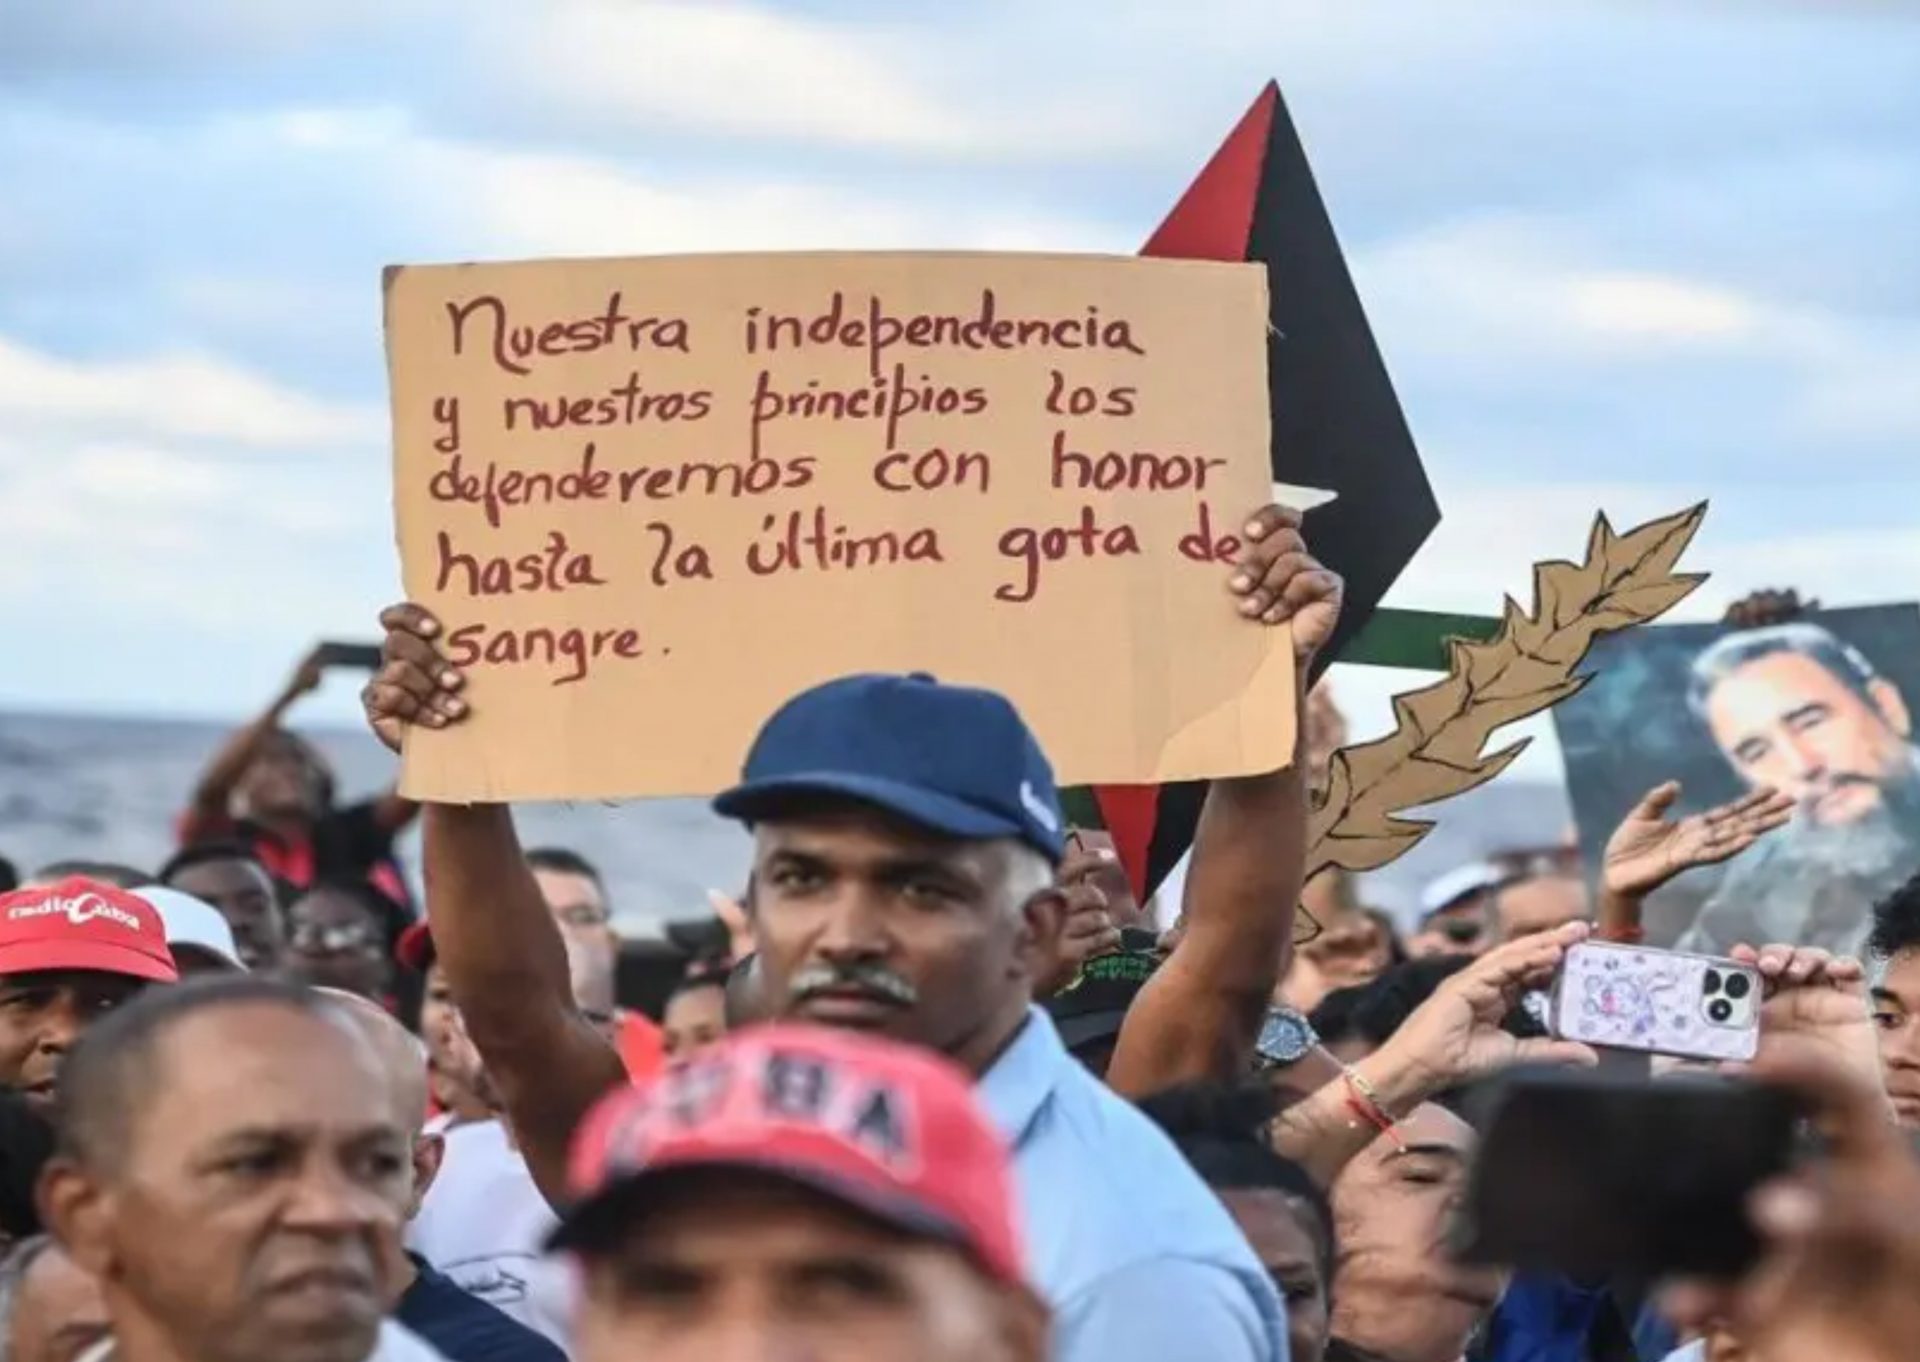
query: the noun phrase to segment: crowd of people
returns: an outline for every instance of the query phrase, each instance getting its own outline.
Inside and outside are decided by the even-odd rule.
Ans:
[[[768,720],[715,810],[752,830],[752,871],[653,1016],[620,996],[613,908],[595,867],[565,848],[521,848],[510,808],[375,800],[341,807],[324,761],[283,720],[318,677],[317,660],[213,758],[182,811],[179,854],[152,870],[77,860],[35,869],[0,900],[0,1358],[8,1362],[254,1362],[914,1359],[978,1362],[1658,1362],[1894,1362],[1920,1350],[1920,880],[1891,890],[1876,909],[1867,965],[1811,944],[1761,940],[1726,945],[1766,986],[1750,1077],[1797,1093],[1825,1142],[1821,1157],[1755,1193],[1756,1263],[1733,1280],[1588,1280],[1459,1260],[1452,1248],[1479,1137],[1471,1089],[1515,1067],[1617,1063],[1544,1028],[1534,1003],[1581,941],[1637,941],[1646,896],[1690,868],[1730,862],[1807,816],[1800,792],[1762,785],[1719,809],[1679,818],[1673,785],[1652,790],[1621,824],[1591,879],[1566,848],[1532,849],[1461,868],[1431,884],[1411,932],[1366,906],[1350,879],[1304,876],[1314,783],[1344,731],[1322,692],[1298,688],[1299,761],[1209,787],[1176,920],[1162,932],[1099,829],[1068,826],[1047,756],[1006,698],[921,675],[844,676],[797,695]],[[1265,507],[1226,583],[1250,629],[1288,626],[1303,679],[1338,622],[1343,584],[1311,556],[1297,514]],[[384,663],[363,694],[370,728],[397,752],[411,726],[456,726],[477,706],[426,610],[402,604],[384,614]],[[415,905],[393,839],[419,818],[424,902]]]

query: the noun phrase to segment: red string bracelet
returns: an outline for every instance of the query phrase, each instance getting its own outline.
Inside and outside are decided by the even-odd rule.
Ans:
[[[1348,1108],[1392,1142],[1398,1151],[1404,1153],[1406,1147],[1395,1122],[1379,1101],[1377,1092],[1366,1078],[1350,1066],[1343,1066],[1343,1079],[1348,1090],[1346,1104]]]

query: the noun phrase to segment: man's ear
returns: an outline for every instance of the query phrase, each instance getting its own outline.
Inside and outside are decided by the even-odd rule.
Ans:
[[[412,1159],[414,1176],[412,1191],[405,1218],[409,1223],[418,1215],[425,1199],[443,1164],[445,1149],[444,1137],[438,1134],[420,1134],[413,1142]]]
[[[1868,683],[1867,692],[1889,726],[1903,739],[1911,739],[1913,730],[1912,715],[1898,688],[1884,678],[1876,678]]]
[[[41,1222],[75,1264],[97,1278],[105,1279],[114,1267],[111,1231],[113,1194],[89,1172],[67,1157],[57,1156],[46,1165],[37,1182],[35,1199]]]
[[[1037,890],[1021,907],[1017,960],[1022,971],[1029,979],[1039,979],[1046,975],[1058,958],[1068,907],[1066,893],[1056,885]]]

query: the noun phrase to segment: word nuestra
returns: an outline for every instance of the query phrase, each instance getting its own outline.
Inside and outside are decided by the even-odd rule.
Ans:
[[[650,349],[690,353],[688,322],[683,318],[632,315],[624,309],[622,293],[614,290],[602,312],[583,317],[548,321],[538,324],[514,324],[502,299],[491,294],[445,304],[454,355],[465,355],[472,349],[489,356],[500,370],[519,375],[530,374],[535,360],[619,348],[634,352]]]

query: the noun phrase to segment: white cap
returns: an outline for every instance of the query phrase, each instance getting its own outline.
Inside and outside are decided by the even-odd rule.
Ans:
[[[212,956],[231,969],[244,972],[246,967],[239,958],[231,928],[219,911],[199,898],[171,888],[153,886],[134,891],[152,906],[162,919],[169,948],[194,948]]]
[[[1423,920],[1470,897],[1503,883],[1510,877],[1490,862],[1480,861],[1457,867],[1429,881],[1421,892],[1419,907],[1420,916]]]

